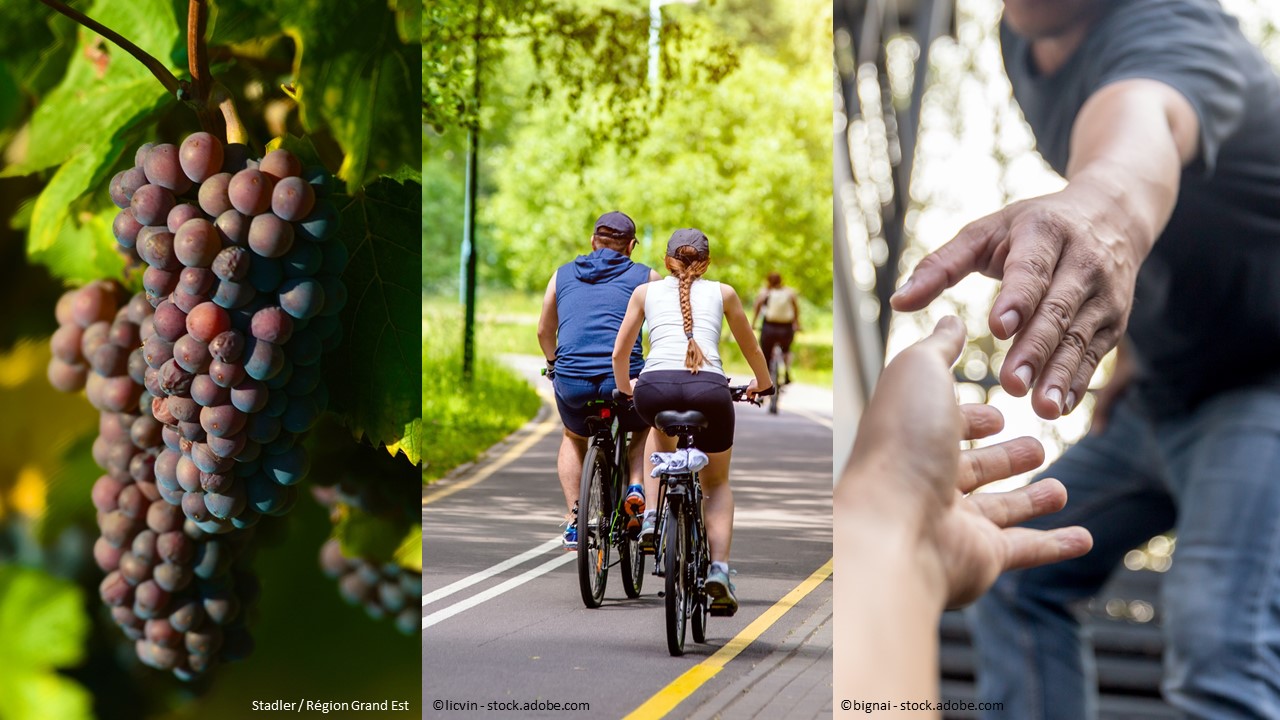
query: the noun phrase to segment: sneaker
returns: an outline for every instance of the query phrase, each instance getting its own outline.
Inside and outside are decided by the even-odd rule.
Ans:
[[[578,537],[577,530],[578,508],[576,501],[572,511],[572,516],[570,520],[565,521],[565,527],[562,538],[562,542],[564,550],[569,551],[576,551],[578,547]]]
[[[711,614],[716,615],[731,616],[735,614],[739,606],[735,596],[735,587],[729,578],[729,573],[713,567],[708,573],[705,583],[706,594],[711,598],[710,609]]]
[[[627,495],[624,500],[624,511],[627,517],[626,528],[627,533],[634,533],[641,526],[645,508],[645,502],[643,486],[637,484],[629,486]]]
[[[656,518],[645,518],[642,523],[638,538],[640,550],[644,553],[653,554],[655,547],[655,538],[656,534],[655,530],[656,522]]]

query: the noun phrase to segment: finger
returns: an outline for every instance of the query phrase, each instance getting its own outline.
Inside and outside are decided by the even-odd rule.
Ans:
[[[1059,343],[1046,363],[1036,373],[1036,390],[1032,394],[1032,407],[1041,418],[1054,419],[1065,413],[1070,399],[1072,408],[1080,397],[1079,393],[1071,397],[1076,377],[1084,367],[1095,368],[1103,357],[1097,354],[1098,348],[1111,345],[1117,336],[1109,330],[1115,313],[1100,299],[1095,297],[1084,304],[1068,331],[1059,338]],[[1021,336],[1010,350],[1010,355],[1020,352],[1019,343],[1025,339]],[[1038,343],[1028,336],[1024,338],[1039,350]],[[1024,363],[1020,358],[1014,363]],[[1088,377],[1083,381],[1088,385]]]
[[[949,368],[958,358],[964,346],[966,334],[964,323],[957,316],[946,316],[939,321],[930,335],[917,343],[920,350],[937,354]]]
[[[1020,524],[1034,518],[1061,510],[1067,502],[1067,493],[1065,488],[1058,480],[1049,478],[1012,491],[999,493],[974,493],[966,499],[981,513],[993,523],[1002,528]]]
[[[988,437],[1001,431],[1004,426],[1004,418],[1001,412],[993,406],[985,404],[976,403],[960,405],[962,421],[962,439],[967,440],[973,440]]]
[[[1123,335],[1123,328],[1115,325],[1105,327],[1097,332],[1076,371],[1066,398],[1065,412],[1069,412],[1077,406],[1087,391],[1093,376],[1102,359]],[[1108,406],[1121,394],[1117,392],[1110,395]]]
[[[1071,351],[1076,350],[1075,357],[1080,357],[1097,327],[1106,319],[1107,309],[1100,300],[1086,300],[1086,287],[1070,278],[1058,277],[1029,320],[1022,328],[1008,353],[1001,372],[1002,384],[1010,393],[1021,397],[1035,385],[1041,398],[1048,397],[1054,409],[1053,418],[1061,413],[1068,382],[1076,366],[1058,372],[1056,385],[1045,387],[1042,378],[1045,370],[1052,366],[1051,359],[1056,358],[1062,363],[1071,363]]]
[[[1022,437],[994,445],[961,451],[959,474],[956,485],[961,492],[967,493],[986,484],[1011,477],[1017,474],[1034,470],[1044,462],[1044,452],[1043,447],[1038,440],[1028,437]]]
[[[996,337],[1006,339],[1013,337],[1032,316],[1053,283],[1064,240],[1061,229],[1047,220],[1029,220],[1010,228],[1008,255],[1004,263],[1001,288],[994,302],[989,318],[989,326]]]
[[[950,241],[921,260],[906,281],[890,299],[891,306],[897,311],[911,311],[923,308],[944,290],[954,285],[966,276],[989,266],[991,257],[1004,234],[1002,217],[998,213],[980,219],[966,226]]]
[[[1082,556],[1092,548],[1093,538],[1087,529],[1079,526],[1074,526],[1046,531],[1018,527],[1005,529],[1001,534],[1005,547],[1005,558],[1003,571],[1033,567],[1070,559]]]

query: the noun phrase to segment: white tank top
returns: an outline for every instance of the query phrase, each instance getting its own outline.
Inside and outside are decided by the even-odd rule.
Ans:
[[[679,283],[674,277],[668,276],[660,280],[648,284],[644,312],[649,331],[650,351],[641,373],[662,370],[688,370],[685,365],[688,343],[679,302]],[[720,282],[698,279],[693,282],[690,289],[690,303],[693,320],[693,336],[706,358],[699,370],[724,375],[718,350],[724,313]]]
[[[795,319],[794,307],[792,302],[793,292],[791,288],[766,289],[766,299],[763,313],[765,321],[773,323],[793,323]]]

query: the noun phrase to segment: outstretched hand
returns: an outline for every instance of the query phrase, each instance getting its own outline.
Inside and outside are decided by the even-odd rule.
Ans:
[[[1001,386],[1019,398],[1033,390],[1032,407],[1041,418],[1054,419],[1077,407],[1100,360],[1122,337],[1132,305],[1137,273],[1147,250],[1124,238],[1134,235],[1115,214],[1115,204],[1086,186],[1072,186],[1060,192],[1016,203],[965,226],[955,238],[923,259],[891,299],[892,308],[902,311],[920,310],[945,290],[975,271],[1003,281],[988,320],[992,334],[1001,339],[1015,338],[1000,372]]]
[[[853,454],[835,494],[837,526],[859,525],[859,534],[876,527],[886,540],[903,537],[933,599],[949,607],[971,602],[988,589],[1001,572],[1083,556],[1092,546],[1092,538],[1084,528],[1074,527],[1043,531],[1012,526],[1062,508],[1066,502],[1066,489],[1052,478],[1009,492],[966,494],[987,484],[1034,469],[1044,461],[1043,448],[1036,439],[1024,437],[981,448],[960,451],[960,441],[992,436],[1003,428],[1003,417],[993,406],[956,404],[951,368],[963,347],[966,330],[956,317],[942,319],[932,335],[904,351],[884,370],[874,395],[862,417]],[[842,548],[846,553],[875,552],[874,548]]]

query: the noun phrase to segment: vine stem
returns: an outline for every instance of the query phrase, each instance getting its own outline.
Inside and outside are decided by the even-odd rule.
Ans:
[[[206,0],[189,0],[188,6],[187,29],[188,62],[193,84],[194,99],[198,107],[207,108],[209,103],[212,80],[205,37],[207,25],[208,9]]]
[[[238,115],[232,95],[220,82],[213,87],[212,102],[216,104],[223,116],[226,128],[226,139],[228,143],[248,144],[248,134]]]
[[[183,88],[183,84],[159,60],[116,32],[58,0],[39,0],[45,5],[70,18],[79,24],[95,32],[123,49],[146,67],[172,95],[178,96]]]

